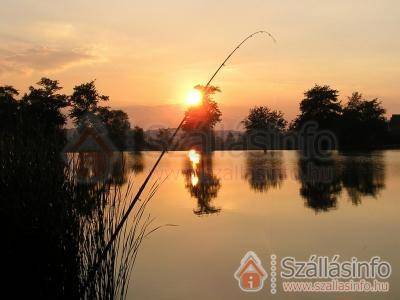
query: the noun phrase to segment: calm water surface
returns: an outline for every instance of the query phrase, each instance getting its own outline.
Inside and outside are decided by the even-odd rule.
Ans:
[[[201,155],[185,152],[171,152],[167,154],[157,171],[157,177],[163,179],[168,175],[148,208],[157,225],[172,223],[180,226],[162,228],[145,241],[140,250],[132,276],[128,299],[266,299],[271,297],[281,299],[400,299],[399,277],[400,259],[400,217],[399,197],[400,193],[400,151],[342,154],[334,153],[331,158],[321,161],[303,158],[295,151],[274,151],[266,153],[250,151],[246,152],[216,152],[210,155]],[[283,293],[278,284],[278,293],[273,297],[269,292],[269,280],[262,291],[255,293],[242,293],[233,275],[243,255],[250,250],[255,250],[269,272],[269,256],[275,253],[278,257],[293,256],[299,259],[306,259],[312,254],[331,256],[339,254],[343,260],[355,256],[364,261],[377,254],[392,264],[393,272],[390,282],[390,292],[385,294],[293,294]],[[128,171],[138,187],[155,160],[157,153],[147,152],[136,155],[125,153],[131,167]]]

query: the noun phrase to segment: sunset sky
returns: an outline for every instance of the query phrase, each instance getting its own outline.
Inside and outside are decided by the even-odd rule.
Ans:
[[[400,113],[400,92],[399,88],[400,68],[400,3],[395,0],[339,0],[333,1],[307,0],[187,1],[84,0],[54,1],[3,0],[0,15],[0,85],[9,84],[22,91],[43,76],[59,79],[68,94],[74,85],[94,79],[101,92],[110,96],[109,106],[126,110],[134,123],[147,129],[156,125],[173,127],[182,114],[184,98],[193,85],[205,83],[234,45],[250,33],[262,29],[268,30],[277,38],[277,44],[261,35],[249,41],[234,57],[214,81],[223,91],[216,99],[221,105],[225,127],[232,130],[252,105],[266,105],[283,111],[289,121],[296,115],[303,92],[315,84],[328,84],[340,91],[342,101],[353,91],[359,91],[369,98],[380,97],[389,114]]]

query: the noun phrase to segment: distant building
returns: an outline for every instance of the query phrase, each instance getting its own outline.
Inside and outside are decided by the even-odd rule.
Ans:
[[[391,118],[389,124],[389,128],[392,133],[398,135],[400,134],[400,114],[393,114]]]

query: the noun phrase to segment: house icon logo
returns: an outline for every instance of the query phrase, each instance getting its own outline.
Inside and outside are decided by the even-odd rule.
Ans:
[[[261,261],[258,257],[253,251],[248,251],[244,256],[241,261],[239,268],[235,271],[234,277],[238,282],[239,286],[242,291],[249,292],[255,292],[260,291],[263,287],[265,279],[268,277],[267,273],[262,266]]]

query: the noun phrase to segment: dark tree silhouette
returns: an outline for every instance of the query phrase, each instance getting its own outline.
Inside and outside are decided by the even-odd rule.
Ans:
[[[21,112],[24,113],[24,120],[27,125],[29,119],[35,123],[40,123],[47,130],[51,130],[55,128],[60,129],[66,124],[66,117],[60,110],[68,105],[68,98],[66,95],[58,93],[62,88],[57,80],[53,80],[46,78],[42,78],[37,84],[40,88],[29,87],[29,92],[23,96],[20,102]]]
[[[185,120],[182,127],[183,130],[186,134],[184,143],[186,146],[193,147],[200,149],[204,152],[212,151],[215,147],[215,137],[213,129],[217,123],[221,121],[221,113],[216,102],[211,98],[215,93],[220,91],[219,87],[210,86],[206,88],[200,85],[195,86],[202,94],[202,100],[200,105],[191,107],[185,112]]]
[[[28,92],[24,94],[20,100],[15,99],[19,92],[11,86],[6,86],[0,87],[0,121],[1,141],[3,145],[11,147],[10,151],[15,154],[21,152],[30,147],[34,148],[39,145],[49,144],[49,140],[54,145],[57,151],[61,150],[65,142],[65,136],[63,127],[66,123],[66,117],[62,112],[62,108],[66,107],[68,103],[68,97],[58,92],[62,89],[59,85],[58,81],[45,78],[43,78],[37,83],[38,87],[30,86]]]
[[[75,203],[60,155],[61,148],[65,142],[62,127],[65,123],[65,117],[60,110],[67,105],[67,97],[59,92],[61,88],[57,82],[43,77],[38,83],[39,87],[30,87],[28,92],[18,102],[15,98],[18,94],[14,88],[7,86],[0,88],[0,114],[6,113],[6,118],[0,117],[0,223],[2,242],[1,256],[9,258],[3,263],[3,270],[8,276],[3,283],[7,290],[12,292],[14,298],[24,298],[28,297],[39,298],[76,299],[79,286],[79,261],[78,246],[76,240],[79,235],[77,228],[78,225],[74,208]],[[26,284],[26,289],[18,289],[17,277]],[[19,272],[23,268],[23,273]]]
[[[16,119],[18,111],[18,103],[15,97],[19,95],[17,90],[11,86],[0,86],[0,128],[7,131],[11,127],[15,126]]]
[[[135,126],[132,130],[130,124],[128,115],[123,110],[112,110],[108,107],[100,106],[100,101],[108,101],[109,97],[99,93],[95,85],[95,81],[93,81],[76,86],[73,93],[70,98],[70,103],[72,107],[70,112],[70,116],[78,127],[78,128],[95,127],[99,126],[91,123],[96,120],[100,120],[100,126],[104,126],[105,129],[109,138],[119,150],[128,149],[136,151],[142,150],[145,145],[144,133],[142,128]],[[90,118],[86,118],[89,114]]]
[[[313,121],[318,122],[319,128],[331,130],[335,133],[337,133],[338,123],[342,110],[340,101],[338,99],[338,91],[333,89],[326,85],[324,86],[315,85],[313,88],[304,93],[305,98],[300,102],[300,113],[293,122],[290,127],[295,130],[299,130],[306,122]]]
[[[367,100],[363,99],[362,93],[354,92],[351,97],[348,97],[348,104],[344,107],[341,125],[342,126],[341,141],[341,147],[364,148],[375,147],[383,143],[387,135],[387,121],[385,115],[385,110],[377,99]]]
[[[14,98],[19,95],[19,92],[15,88],[11,86],[6,85],[4,86],[0,86],[0,105],[9,104],[15,104],[17,100]]]
[[[262,130],[263,131],[273,131],[282,132],[286,129],[287,122],[284,118],[284,114],[280,111],[272,110],[266,106],[258,106],[260,107],[255,107],[251,109],[248,115],[242,122],[247,132]]]
[[[275,148],[278,143],[279,139],[281,135],[284,131],[286,127],[287,123],[282,112],[280,111],[270,109],[266,106],[259,106],[251,109],[248,115],[242,122],[245,128],[247,136],[249,146],[264,149],[265,151],[269,148]]]
[[[213,86],[206,87],[198,85],[194,88],[198,90],[202,93],[202,103],[198,106],[194,106],[190,108],[186,111],[186,118],[184,123],[182,127],[183,130],[188,132],[193,131],[202,131],[206,132],[213,129],[216,124],[221,121],[221,113],[216,102],[211,98],[216,92],[220,92],[220,88]]]
[[[97,114],[100,119],[106,127],[108,134],[110,138],[118,149],[122,150],[126,148],[126,141],[129,128],[130,130],[130,125],[129,118],[127,114],[121,110],[111,110],[107,107],[99,107]]]
[[[141,128],[137,126],[136,126],[131,130],[130,135],[131,144],[129,148],[131,150],[138,151],[142,150],[145,146],[146,143],[145,138],[144,130]]]
[[[87,83],[85,83],[75,86],[73,93],[70,98],[70,104],[72,108],[70,112],[70,117],[74,120],[75,124],[79,123],[83,117],[89,113],[95,114],[99,110],[99,101],[108,101],[110,97],[100,94],[97,90],[94,80]]]

